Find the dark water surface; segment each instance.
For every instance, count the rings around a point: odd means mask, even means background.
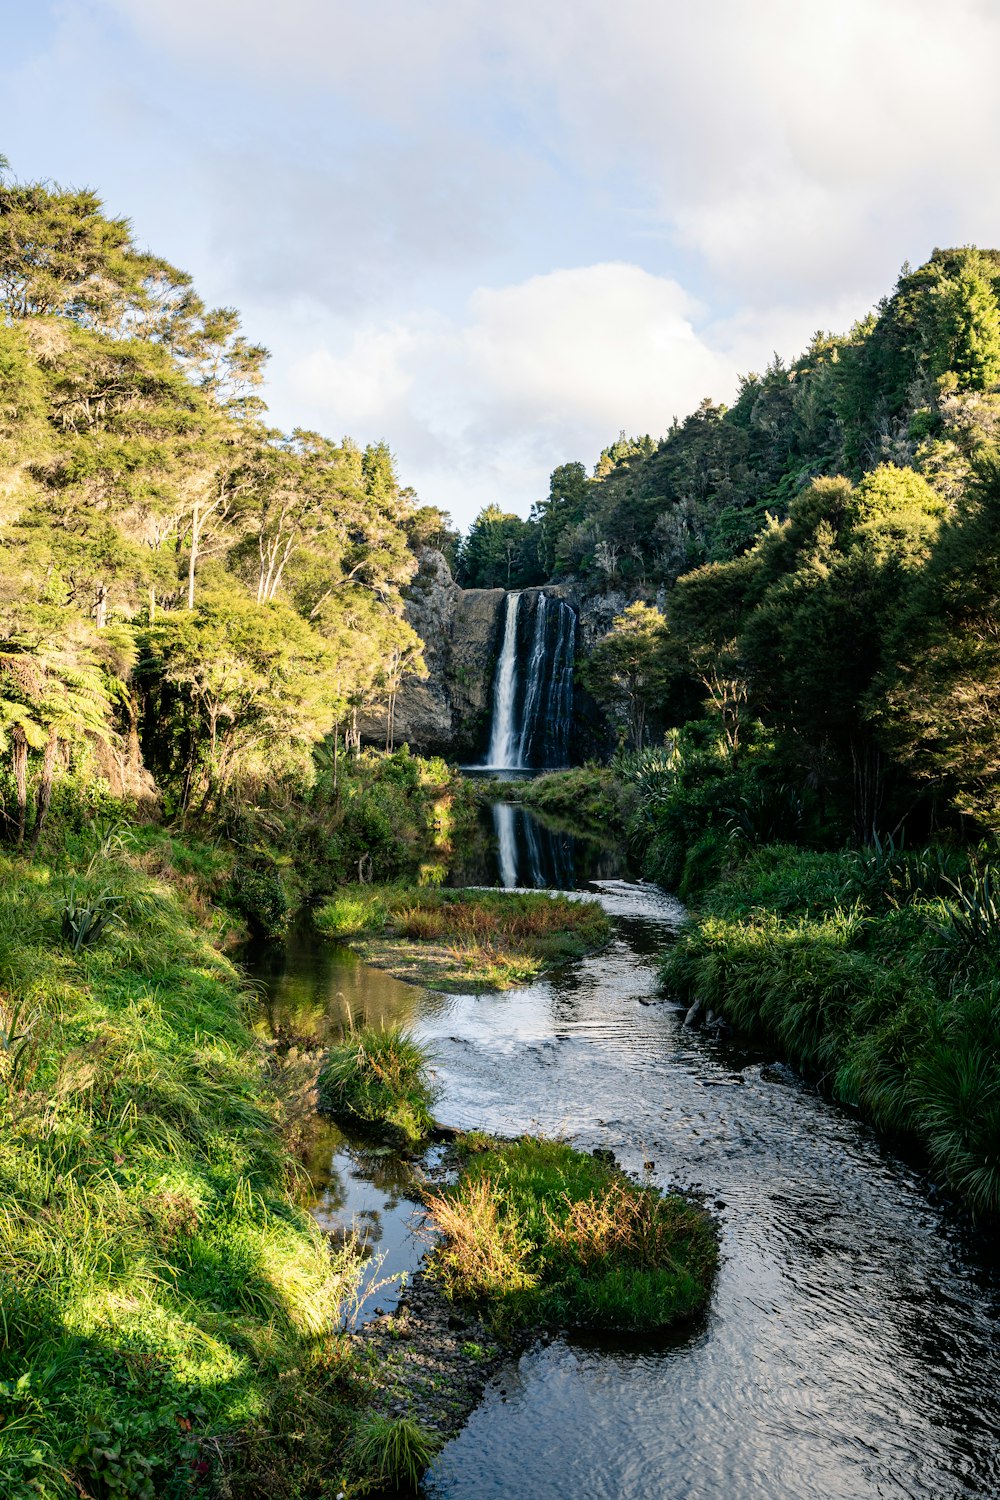
[[[1000,1284],[988,1245],[930,1202],[920,1173],[881,1148],[873,1133],[762,1057],[693,1034],[655,988],[655,957],[684,915],[678,904],[652,886],[601,878],[590,887],[616,921],[610,947],[526,988],[499,995],[445,996],[399,984],[340,951],[301,938],[266,982],[272,1023],[287,1030],[336,1035],[345,1016],[406,1021],[431,1050],[441,1091],[438,1117],[456,1126],[565,1133],[584,1148],[610,1145],[627,1168],[648,1172],[656,1183],[699,1185],[717,1207],[723,1230],[723,1260],[712,1308],[703,1325],[670,1342],[629,1348],[561,1340],[535,1348],[503,1370],[463,1432],[444,1448],[426,1481],[427,1494],[452,1500],[567,1500],[758,1500],[866,1500],[870,1497],[1000,1497]],[[381,1220],[396,1265],[421,1249],[412,1237],[402,1250],[386,1192],[362,1176],[344,1188],[342,1150],[316,1210],[336,1217],[340,1194]],[[523,839],[514,872],[523,883],[532,858]],[[565,881],[565,861],[552,872]]]

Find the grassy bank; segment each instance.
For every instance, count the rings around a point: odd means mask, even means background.
[[[1000,1208],[1000,906],[989,872],[955,856],[903,853],[891,849],[821,854],[778,844],[753,852],[701,897],[695,918],[663,962],[664,984],[686,999],[699,998],[742,1030],[770,1037],[784,1055],[841,1101],[856,1107],[881,1130],[916,1141],[926,1153],[935,1174],[979,1212],[996,1213]]]
[[[103,855],[75,876],[43,864],[0,859],[0,1413],[0,1490],[6,1496],[184,1496],[228,1480],[240,1496],[314,1493],[339,1463],[350,1360],[338,1331],[341,1300],[351,1292],[355,1268],[349,1253],[332,1259],[328,1244],[295,1200],[295,1162],[281,1132],[287,1115],[280,1079],[267,1077],[267,1061],[247,1027],[238,975],[191,916],[183,873],[177,883],[166,879],[169,853],[158,843],[159,879],[144,871],[141,856]]]
[[[547,967],[599,947],[609,939],[610,922],[595,901],[577,901],[544,893],[455,890],[410,886],[375,887],[363,885],[343,888],[317,910],[314,921],[324,935],[346,941],[367,961],[407,981],[451,991],[502,989],[530,981]]]
[[[567,770],[550,772],[530,780],[501,784],[499,789],[506,799],[516,801],[574,831],[604,840],[621,838],[634,801],[631,789],[610,768],[588,765]]]
[[[453,1299],[483,1304],[499,1328],[565,1327],[652,1331],[693,1316],[707,1304],[717,1263],[717,1243],[711,1220],[687,1200],[635,1184],[613,1166],[556,1141],[527,1138],[507,1143],[469,1136],[466,1143],[468,1161],[457,1185],[429,1198],[429,1209],[443,1240],[433,1253],[431,1267]]]

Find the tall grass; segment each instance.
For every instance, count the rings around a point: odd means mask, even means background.
[[[310,1414],[333,1365],[344,1365],[338,1307],[355,1283],[356,1265],[349,1251],[332,1258],[328,1243],[291,1197],[292,1159],[282,1140],[282,1098],[265,1080],[264,1058],[249,1029],[238,975],[189,918],[173,890],[114,852],[74,879],[47,866],[0,860],[0,1413],[0,1494],[50,1497],[126,1494],[176,1497],[202,1491],[229,1471],[241,1496],[268,1492],[278,1471],[301,1474],[329,1463],[337,1444]],[[69,896],[78,907],[112,898],[118,920],[79,946],[61,941],[62,916]]]
[[[319,1076],[319,1093],[322,1106],[335,1117],[387,1134],[408,1146],[420,1145],[433,1126],[432,1108],[434,1093],[428,1078],[428,1058],[425,1050],[399,1026],[366,1026],[350,1033],[326,1054]]]
[[[585,1327],[635,1331],[661,1328],[698,1312],[708,1301],[717,1262],[717,1240],[707,1215],[686,1200],[637,1185],[614,1168],[559,1141],[525,1138],[513,1143],[490,1143],[472,1155],[456,1187],[429,1196],[428,1207],[443,1240],[432,1253],[432,1266],[450,1296],[485,1303],[498,1327]]]
[[[416,1493],[421,1476],[431,1462],[440,1445],[440,1441],[415,1422],[407,1418],[376,1415],[364,1420],[355,1437],[353,1451],[356,1465],[367,1485],[405,1493]]]
[[[859,1109],[881,1129],[914,1138],[925,1150],[934,1171],[979,1213],[1000,1212],[1000,975],[997,964],[996,900],[990,875],[976,863],[955,879],[956,858],[892,850],[820,854],[774,845],[752,855],[705,895],[701,909],[663,962],[664,984],[688,1000],[698,997],[745,1032],[769,1036],[787,1057],[840,1100]]]

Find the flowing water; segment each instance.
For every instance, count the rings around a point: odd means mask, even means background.
[[[463,1127],[567,1134],[582,1148],[612,1147],[622,1164],[660,1183],[699,1186],[721,1218],[723,1259],[711,1311],[700,1326],[660,1342],[559,1339],[540,1344],[502,1370],[462,1433],[444,1448],[425,1482],[428,1495],[450,1499],[594,1500],[850,1500],[1000,1496],[1000,1281],[987,1243],[934,1202],[919,1171],[882,1148],[872,1132],[818,1096],[769,1057],[694,1034],[656,988],[655,958],[684,916],[678,904],[654,887],[605,876],[589,885],[615,920],[612,945],[526,988],[499,995],[445,996],[399,984],[340,951],[301,940],[265,979],[273,1027],[337,1035],[344,1016],[397,1019],[411,1025],[435,1058],[441,1120]],[[393,1270],[420,1254],[396,1185],[380,1183],[355,1150],[341,1145],[316,1202],[328,1223],[359,1207],[390,1248]],[[551,852],[542,829],[513,821],[513,843],[504,844],[505,813],[498,816],[498,874],[535,885]],[[557,849],[549,881],[577,885],[594,872],[582,849]]]
[[[567,761],[572,711],[576,616],[571,606],[537,589],[506,594],[503,631],[494,675],[490,739],[483,768],[516,769],[563,766]]]

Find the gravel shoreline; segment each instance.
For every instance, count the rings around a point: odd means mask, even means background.
[[[371,1405],[373,1412],[392,1418],[408,1416],[443,1443],[458,1432],[481,1399],[486,1384],[498,1366],[517,1351],[508,1344],[501,1345],[485,1322],[475,1312],[448,1301],[438,1284],[422,1265],[408,1282],[394,1312],[374,1317],[351,1337],[360,1354],[371,1360],[377,1382]]]

